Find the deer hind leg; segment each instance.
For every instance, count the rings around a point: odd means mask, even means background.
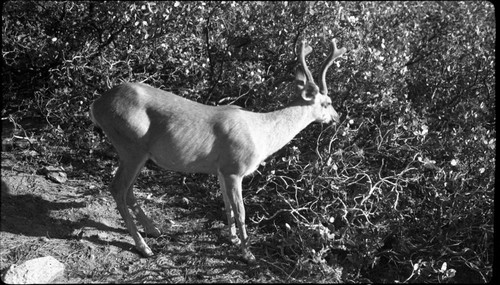
[[[227,218],[227,227],[229,231],[229,238],[232,244],[236,245],[240,245],[242,243],[241,242],[236,233],[236,228],[234,220],[234,214],[227,192],[224,179],[221,173],[219,173],[218,177],[221,190],[225,207],[225,210]]]
[[[140,234],[127,207],[127,197],[129,197],[128,192],[131,192],[135,180],[148,157],[127,157],[124,159],[122,158],[126,156],[120,156],[120,163],[114,178],[110,185],[111,192],[116,202],[118,210],[124,220],[128,230],[135,242],[136,247],[144,256],[148,257],[153,255],[153,253]]]
[[[227,195],[231,206],[234,213],[238,228],[241,244],[242,256],[244,260],[248,263],[254,263],[256,260],[254,256],[249,249],[249,239],[246,231],[245,218],[245,210],[243,202],[242,193],[242,176],[236,175],[224,175],[223,177]]]

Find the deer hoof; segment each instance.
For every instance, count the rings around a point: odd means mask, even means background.
[[[161,231],[156,227],[151,227],[153,228],[145,229],[145,232],[147,236],[151,236],[155,238],[157,238],[161,236]]]
[[[137,248],[141,254],[145,257],[150,257],[154,255],[154,254],[150,248],[148,248],[150,247],[144,244],[143,246],[137,246]]]
[[[243,252],[243,256],[242,257],[245,262],[250,265],[252,265],[256,263],[256,259],[254,255],[248,250],[244,250]]]

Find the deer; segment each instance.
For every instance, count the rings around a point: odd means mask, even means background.
[[[287,144],[302,130],[314,122],[329,124],[339,122],[339,115],[333,107],[331,99],[328,95],[326,76],[327,71],[334,61],[345,53],[346,48],[337,49],[336,40],[332,39],[330,43],[330,50],[317,75],[318,86],[314,81],[313,76],[306,63],[305,58],[313,49],[302,40],[297,50],[299,67],[295,71],[296,94],[287,106],[271,112],[254,112],[232,105],[213,106],[202,104],[142,83],[123,83],[112,88],[91,104],[90,111],[91,119],[105,134],[117,152],[119,159],[119,165],[109,187],[113,198],[138,251],[145,257],[154,256],[153,252],[140,234],[128,208],[132,210],[136,220],[142,225],[146,236],[160,237],[162,233],[157,225],[148,217],[139,204],[133,192],[133,185],[147,160],[151,160],[163,169],[187,173],[204,173],[217,175],[224,202],[227,225],[224,229],[229,229],[229,238],[231,243],[241,248],[242,259],[249,264],[255,263],[256,259],[251,251],[245,221],[246,216],[242,194],[242,179],[255,171],[264,160]]]

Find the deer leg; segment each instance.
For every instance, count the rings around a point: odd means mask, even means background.
[[[132,210],[136,218],[143,227],[146,234],[155,237],[161,236],[161,232],[159,229],[151,219],[151,218],[147,216],[139,204],[133,192],[133,185],[131,185],[127,196],[127,204]],[[137,179],[135,177],[134,181]]]
[[[229,199],[223,176],[219,173],[218,177],[220,186],[223,197],[227,219],[227,227],[229,230],[229,238],[232,244],[236,245],[240,245],[241,243],[240,239],[237,237],[236,232],[236,227],[234,221],[234,215],[231,204],[229,200]]]
[[[233,211],[234,211],[235,217],[238,227],[241,243],[242,256],[245,261],[249,263],[255,263],[255,258],[249,249],[249,239],[246,231],[245,218],[245,212],[242,195],[242,177],[237,175],[224,175],[225,186],[228,197]]]
[[[120,158],[120,163],[114,178],[110,185],[110,190],[116,202],[118,211],[124,220],[128,230],[135,242],[136,247],[144,256],[148,257],[153,255],[152,251],[148,246],[140,234],[127,207],[127,202],[128,192],[131,191],[135,179],[146,161],[146,158],[133,159],[129,157],[127,161]]]

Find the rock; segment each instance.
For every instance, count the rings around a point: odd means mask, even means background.
[[[62,184],[66,182],[67,181],[67,177],[66,173],[62,172],[52,172],[48,174],[47,173],[47,177],[51,180],[58,183]]]
[[[58,183],[62,184],[66,182],[67,180],[67,175],[63,167],[59,167],[47,166],[40,169],[40,173],[45,175],[51,180]]]
[[[26,261],[17,265],[11,265],[1,280],[7,284],[46,284],[51,283],[57,278],[62,276],[64,271],[64,265],[51,256],[47,256]]]

